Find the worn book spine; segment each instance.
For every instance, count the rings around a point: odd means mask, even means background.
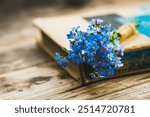
[[[66,56],[67,54],[60,46],[51,39],[49,39],[51,38],[42,31],[40,31],[41,35],[42,36],[38,36],[37,39],[37,43],[40,48],[41,48],[53,58],[55,59],[56,52],[60,52],[62,54],[60,55]],[[69,66],[65,68],[64,68],[75,80],[81,84],[85,84],[84,83],[81,73],[84,72],[80,70],[82,70],[81,66],[82,67],[81,63],[80,65],[73,63],[70,61],[69,62]]]

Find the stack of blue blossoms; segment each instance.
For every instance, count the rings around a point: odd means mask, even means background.
[[[70,59],[73,63],[81,64],[79,63],[85,63],[90,65],[94,70],[94,72],[90,73],[91,78],[96,78],[109,77],[114,75],[116,69],[117,69],[123,65],[121,61],[121,57],[124,55],[122,46],[120,44],[120,35],[114,31],[113,30],[110,24],[108,25],[102,25],[103,21],[104,20],[98,19],[92,19],[89,26],[88,26],[86,31],[85,32],[80,30],[80,26],[75,27],[70,30],[69,34],[67,34],[67,37],[70,43],[70,50],[66,52],[68,52],[68,56],[66,57],[61,56],[60,53],[56,53],[56,59],[57,63],[63,67],[67,67],[68,64]]]

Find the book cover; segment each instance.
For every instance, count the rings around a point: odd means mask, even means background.
[[[129,25],[123,25],[123,23],[118,21],[119,20],[117,19],[122,17],[116,14],[106,14],[108,15],[86,16],[88,17],[74,16],[75,15],[57,17],[47,18],[41,18],[34,20],[34,25],[39,29],[41,33],[41,37],[38,40],[38,45],[45,50],[48,54],[54,58],[55,58],[55,53],[59,51],[64,55],[67,55],[67,53],[61,49],[63,48],[67,48],[65,49],[69,50],[69,43],[66,37],[66,35],[68,32],[72,27],[80,25],[83,30],[86,28],[92,18],[100,18],[104,20],[104,23],[108,23],[112,24],[112,26],[122,34],[121,44],[122,44],[124,48],[125,54],[122,61],[123,61],[124,65],[121,69],[117,70],[114,77],[142,72],[150,70],[150,41],[149,37],[146,36],[137,32],[134,28]],[[73,63],[71,63],[65,70],[71,74],[74,78],[76,80],[82,84],[86,84],[97,81],[105,79],[109,79],[107,78],[101,78],[91,79],[89,75],[88,74],[93,70],[90,66],[86,64],[82,64],[78,65]]]

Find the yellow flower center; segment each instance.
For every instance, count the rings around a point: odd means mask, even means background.
[[[70,56],[74,57],[76,55],[73,54]]]
[[[96,47],[92,46],[92,50],[96,49],[94,48]]]

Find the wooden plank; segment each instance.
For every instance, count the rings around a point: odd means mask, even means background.
[[[113,82],[114,81],[110,82],[107,82],[108,81],[104,82],[100,82],[93,85],[86,86],[81,88],[76,89],[62,94],[53,96],[54,97],[50,97],[48,98],[47,96],[47,99],[71,99],[71,100],[74,99],[88,99],[86,100],[92,99],[98,96],[102,96],[110,93],[115,92],[119,90],[124,89],[125,87]]]
[[[150,82],[142,84],[136,86],[130,87],[124,90],[119,91],[114,93],[108,94],[108,95],[97,98],[95,99],[110,99],[108,100],[112,99],[116,99],[114,100],[119,99],[135,99],[133,100],[138,99],[150,99]]]
[[[37,47],[35,41],[27,39],[25,40],[18,41],[18,39],[11,41],[4,41],[3,44],[1,40],[0,47],[0,74],[8,72],[17,70],[39,64],[49,61],[53,61],[53,59],[52,58],[47,56],[44,51],[43,51]]]
[[[70,90],[79,86],[80,85],[76,82],[65,72],[55,63],[51,63],[44,64],[25,69],[12,72],[0,75],[0,85],[1,83],[0,90],[0,99],[35,99],[35,97],[39,97],[39,96],[43,95],[43,93],[51,95],[57,94]]]
[[[54,95],[53,97],[49,97],[48,99],[93,99],[98,98],[109,95],[110,94],[112,94],[119,91],[122,91],[130,87],[137,86],[135,85],[140,85],[144,83],[150,82],[150,73],[143,73],[145,74],[140,74],[136,75],[123,77],[118,79],[108,80],[109,81],[100,82],[90,85],[77,89],[61,94]],[[128,94],[128,92],[124,92],[127,94]]]
[[[122,78],[116,79],[116,83],[120,84],[126,87],[135,86],[139,84],[141,84],[146,83],[150,81],[150,72],[145,72],[145,73],[134,75],[127,76]]]

